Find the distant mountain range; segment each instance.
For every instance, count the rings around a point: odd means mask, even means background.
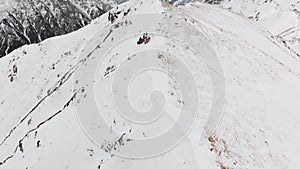
[[[93,0],[86,0],[84,1],[78,0],[23,0],[14,0],[6,3],[2,3],[0,11],[0,51],[0,57],[10,53],[15,49],[26,44],[38,43],[48,38],[69,33],[79,29],[88,24],[90,21],[103,14],[116,5],[123,2],[124,0],[113,1]]]

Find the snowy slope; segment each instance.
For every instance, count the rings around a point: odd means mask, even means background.
[[[298,133],[300,126],[299,106],[300,94],[300,67],[299,58],[281,44],[271,38],[271,34],[239,15],[215,6],[200,4],[192,4],[178,9],[161,3],[157,0],[141,2],[133,1],[116,8],[112,12],[122,11],[113,23],[107,19],[109,14],[104,15],[86,27],[70,34],[49,39],[37,45],[24,46],[0,60],[0,168],[8,169],[21,168],[35,169],[44,168],[110,168],[179,168],[195,169],[202,168],[299,168],[297,161],[300,137]],[[109,146],[98,146],[87,136],[88,132],[82,128],[82,117],[89,114],[90,108],[78,112],[78,107],[88,102],[92,84],[97,94],[95,99],[108,124],[121,134],[126,131],[130,137],[139,138],[154,136],[162,130],[171,126],[178,117],[179,110],[182,102],[177,103],[183,94],[178,91],[171,78],[158,73],[147,73],[139,77],[130,90],[136,109],[146,111],[149,106],[148,91],[160,88],[165,96],[167,116],[162,116],[163,121],[152,126],[139,126],[127,122],[113,110],[113,103],[108,97],[114,93],[109,91],[113,75],[123,71],[121,67],[134,61],[146,65],[150,63],[170,71],[174,69],[171,55],[161,61],[151,56],[158,54],[151,52],[140,54],[143,50],[154,48],[163,49],[179,56],[195,74],[196,85],[202,90],[197,98],[191,98],[187,103],[199,99],[201,103],[199,109],[201,113],[188,137],[176,147],[167,153],[153,158],[136,160],[114,156],[112,151],[106,151]],[[223,114],[219,126],[213,134],[207,135],[203,144],[201,137],[208,115],[213,94],[211,80],[204,65],[198,64],[197,54],[190,52],[189,47],[209,56],[205,42],[200,35],[204,35],[221,62],[225,77],[226,100]],[[195,40],[185,41],[189,46],[185,48],[171,38],[183,34],[190,31],[186,36],[198,34],[190,37],[199,40],[199,46],[191,43]],[[157,33],[148,33],[151,38],[149,43],[139,46],[136,42],[143,33],[152,31]],[[94,121],[94,130],[101,128],[102,124],[98,124],[96,119],[84,119]],[[96,78],[90,81],[90,71],[96,69]],[[99,67],[96,63],[106,51]],[[125,42],[121,41],[123,35],[128,35]],[[170,85],[175,94],[168,93]],[[127,144],[117,147],[121,151]],[[136,53],[134,58],[126,53]],[[182,24],[165,22],[172,20]],[[167,38],[162,38],[161,34],[168,35]],[[77,80],[81,76],[88,78]],[[149,149],[156,149],[149,144]],[[217,71],[214,67],[210,67],[213,71]],[[123,15],[130,9],[128,15]],[[159,14],[149,14],[157,11]],[[154,100],[161,104],[160,100]],[[127,132],[132,129],[132,133]]]
[[[220,56],[224,55],[223,62],[228,86],[227,95],[227,104],[222,123],[216,133],[217,137],[226,137],[225,141],[228,148],[228,153],[224,153],[219,156],[219,160],[230,166],[231,161],[236,161],[242,169],[246,166],[249,168],[297,168],[296,153],[300,150],[296,140],[299,140],[299,134],[295,134],[299,125],[297,102],[300,98],[297,89],[297,84],[299,80],[299,59],[292,56],[287,53],[269,37],[270,35],[252,25],[248,25],[249,22],[233,14],[226,13],[226,19],[218,20],[217,17],[221,16],[223,11],[219,9],[211,13],[211,15],[196,15],[201,17],[198,19],[207,35],[215,46]],[[207,11],[205,7],[200,7],[201,11]],[[241,24],[246,24],[247,26],[240,27]],[[196,6],[191,8],[198,9]],[[224,150],[224,147],[219,149]]]
[[[232,0],[230,1],[226,1],[222,2],[221,6],[234,12],[246,17],[255,22],[259,25],[264,29],[272,34],[274,39],[285,46],[288,49],[292,51],[295,55],[300,56],[299,28],[300,20],[300,0],[272,0],[268,1],[262,0],[255,0],[251,1],[245,0],[240,1],[238,0]]]
[[[300,0],[213,0],[209,1],[205,0],[195,0],[200,2],[216,4],[221,7],[229,10],[235,13],[243,16],[254,22],[260,26],[264,29],[272,34],[274,39],[285,46],[287,49],[292,51],[295,55],[300,56],[299,26],[300,22]],[[180,0],[176,1],[173,5],[186,4],[194,0]]]

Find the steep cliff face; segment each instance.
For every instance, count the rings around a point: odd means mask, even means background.
[[[70,1],[70,0],[26,0],[22,1],[18,1],[10,2],[10,6],[3,4],[1,9],[2,11],[0,17],[2,17],[0,23],[0,58],[13,51],[13,50],[26,44],[38,43],[48,38],[61,35],[72,32],[86,25],[93,19],[103,14],[119,1],[113,2],[97,0],[89,0],[85,1],[77,0]]]

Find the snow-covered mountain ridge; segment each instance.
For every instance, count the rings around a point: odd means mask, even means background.
[[[25,46],[0,59],[0,90],[3,91],[0,96],[0,168],[26,168],[30,169],[41,168],[109,168],[179,168],[197,169],[202,168],[299,168],[297,156],[300,149],[299,145],[300,137],[298,133],[300,126],[299,112],[300,86],[300,59],[271,37],[272,35],[243,17],[219,7],[196,3],[176,8],[153,0],[142,3],[128,2],[110,12],[119,16],[114,22],[108,19],[110,14],[105,14],[91,24],[70,34],[48,39],[40,44]],[[93,143],[82,129],[76,111],[77,106],[85,103],[88,97],[88,85],[95,85],[95,91],[109,95],[105,88],[112,78],[122,67],[122,63],[129,64],[139,58],[150,62],[148,56],[139,55],[139,51],[155,47],[175,52],[184,59],[200,80],[197,84],[203,93],[199,97],[202,103],[201,114],[191,132],[183,142],[166,154],[153,158],[138,160],[122,158],[113,155],[105,146],[99,147]],[[196,60],[189,50],[176,43],[163,43],[156,34],[168,35],[166,40],[181,33],[182,29],[202,32],[221,62],[225,77],[226,99],[223,116],[218,127],[214,133],[207,136],[204,144],[200,144],[201,133],[206,120],[212,93],[210,79],[202,66],[195,66]],[[111,102],[98,96],[95,100],[100,102],[100,107],[109,124],[115,129],[130,135],[129,130],[136,137],[153,136],[151,130],[144,129],[125,123],[112,108]],[[76,76],[94,66],[97,59],[103,55],[100,50],[109,46],[117,47],[104,55],[95,81],[76,81]],[[146,82],[138,81],[134,93],[138,96],[143,96],[144,90],[156,86],[169,87],[165,81],[154,80],[145,75]],[[177,102],[176,86],[170,89],[176,94],[166,95],[169,113],[177,112]],[[153,21],[153,26],[147,27],[151,18],[129,19],[133,16],[156,12],[159,19]],[[149,31],[150,41],[140,45],[136,43],[148,29],[155,29],[155,34]],[[163,60],[155,59],[163,67],[173,69],[171,60]],[[124,35],[131,35],[124,47],[120,38],[122,30]],[[192,45],[186,41],[191,49],[203,50],[203,45]],[[184,25],[165,22],[168,17],[173,18]],[[130,49],[140,57],[131,57],[127,53]],[[144,97],[139,97],[135,101],[137,106]],[[131,27],[140,27],[135,33]],[[176,117],[170,116],[172,122]],[[118,56],[113,52],[119,51]],[[99,127],[97,122],[94,127]],[[106,71],[110,71],[107,77]]]
[[[232,11],[240,14],[256,22],[265,30],[270,32],[273,36],[272,38],[282,44],[288,49],[292,51],[295,55],[300,56],[299,26],[300,26],[300,0],[287,0],[289,1],[281,0],[274,0],[266,1],[262,0],[248,1],[232,1],[224,1],[221,6]]]
[[[272,34],[274,39],[282,44],[289,50],[293,51],[293,53],[299,57],[300,55],[299,27],[300,23],[300,1],[298,0],[236,0],[197,0],[204,3],[216,4],[221,7],[229,10],[233,12],[241,15],[251,20],[259,25],[264,29]],[[194,1],[192,0],[176,0],[171,2],[175,5],[183,5]]]
[[[0,49],[0,57],[1,57],[24,45],[28,44],[37,43],[50,37],[62,35],[76,30],[84,26],[97,17],[108,11],[112,7],[126,1],[124,0],[102,1],[98,0],[78,1],[79,0],[67,1],[58,0],[54,1],[14,1],[0,1],[0,16],[2,24],[0,31],[2,37],[0,40],[1,44]],[[298,38],[299,26],[298,21],[300,8],[299,1],[295,0],[285,1],[275,1],[255,0],[251,1],[229,0],[204,0],[206,1],[199,0],[200,2],[218,5],[249,18],[249,19],[257,22],[269,31],[273,33],[277,40],[285,44],[287,48],[289,48],[299,55],[299,42]],[[190,3],[192,0],[177,0],[173,1],[167,1],[175,5]]]

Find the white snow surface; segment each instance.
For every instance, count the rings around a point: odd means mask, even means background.
[[[84,92],[75,93],[73,77],[79,71],[83,71],[93,64],[93,57],[89,58],[84,62],[80,61],[81,57],[103,41],[102,46],[110,45],[112,40],[118,38],[118,34],[106,32],[113,25],[107,20],[108,14],[102,16],[89,25],[73,33],[49,39],[39,44],[25,46],[0,59],[0,168],[7,169],[27,168],[32,169],[48,168],[55,169],[67,168],[74,169],[90,168],[113,169],[164,169],[168,168],[183,169],[232,168],[236,169],[253,168],[296,169],[300,167],[298,161],[300,149],[300,103],[300,59],[290,50],[274,39],[271,33],[240,15],[216,6],[196,3],[177,8],[166,5],[157,0],[150,0],[141,2],[131,1],[120,6],[112,11],[132,9],[127,16],[122,16],[118,20],[139,14],[157,12],[161,15],[168,15],[181,21],[186,19],[191,28],[196,29],[204,35],[216,53],[223,67],[226,86],[226,100],[222,118],[215,132],[208,137],[205,143],[200,142],[203,121],[208,117],[205,113],[199,119],[189,135],[183,142],[166,154],[154,158],[138,160],[120,158],[105,152],[92,141],[85,133],[81,126],[77,116],[75,105],[84,100]],[[144,89],[151,89],[157,86],[167,88],[162,83],[165,77],[153,77],[151,82],[145,75],[146,80],[138,82],[133,87],[137,91],[132,99],[139,105],[139,97],[144,98]],[[193,70],[199,73],[197,77],[203,81],[197,81],[203,90],[202,101],[210,103],[212,90],[208,77],[203,67],[194,65]],[[98,84],[95,90],[110,94],[106,90],[110,77],[100,77],[95,81],[85,85]],[[123,123],[115,113],[107,110],[104,116],[111,121],[115,119],[119,125]],[[167,101],[167,108],[176,112],[177,108],[175,103],[177,98],[169,97]],[[166,23],[161,23],[160,32],[172,32],[170,26]],[[154,18],[144,18],[144,22],[132,22],[132,26],[145,25]],[[99,69],[101,75],[101,70],[112,64],[108,57],[103,62]],[[186,55],[185,61],[192,65],[194,61],[192,56]],[[124,48],[137,49],[136,43],[126,44]],[[160,124],[157,130],[161,127],[168,127],[170,120]],[[128,129],[129,126],[115,126],[117,130]],[[137,127],[136,137],[140,137],[142,129]],[[117,58],[113,64],[118,65],[124,58]],[[180,48],[175,50],[180,54],[187,52]],[[107,104],[109,108],[112,103],[104,99],[103,104]],[[290,18],[289,14],[283,13],[279,16]],[[200,111],[207,112],[207,107],[203,106]],[[271,25],[275,23],[269,20],[264,23]],[[146,108],[142,106],[136,108],[144,110],[148,107],[146,103]],[[144,132],[150,135],[157,134],[150,131]],[[155,44],[150,42],[146,45],[160,45],[164,44]],[[23,150],[18,147],[21,141]],[[98,39],[93,35],[101,35]],[[195,49],[199,46],[189,46]],[[176,120],[176,115],[170,119]],[[278,33],[282,30],[273,30]]]
[[[238,0],[226,0],[220,4],[222,7],[238,14],[246,17],[256,23],[260,26],[266,31],[270,32],[275,40],[283,44],[286,48],[290,50],[296,55],[300,56],[300,43],[299,39],[300,19],[300,0]]]

